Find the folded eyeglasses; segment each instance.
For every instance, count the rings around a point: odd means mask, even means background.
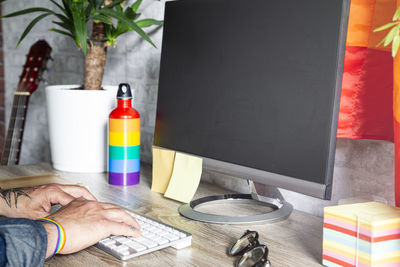
[[[236,256],[240,255],[241,257],[237,262],[235,267],[271,267],[271,263],[268,259],[268,250],[267,246],[259,243],[258,239],[259,235],[256,231],[247,230],[232,247],[229,251],[229,255]]]

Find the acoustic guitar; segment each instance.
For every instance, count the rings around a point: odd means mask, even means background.
[[[30,96],[38,87],[42,74],[46,67],[47,61],[50,58],[51,48],[46,41],[40,40],[31,47],[29,52],[21,75],[17,90],[14,94],[14,96],[9,125],[1,159],[1,165],[16,165],[19,163],[20,153],[26,116]]]

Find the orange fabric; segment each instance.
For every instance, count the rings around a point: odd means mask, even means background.
[[[392,20],[393,11],[395,8],[395,0],[353,0],[351,1],[348,25],[347,40],[347,45],[352,46],[368,47],[379,50],[390,51],[390,46],[384,47],[375,47],[382,40],[386,33],[387,32],[382,32],[372,33],[373,29],[381,26]]]
[[[347,45],[355,46],[368,47],[369,39],[369,33],[370,33],[374,10],[376,0],[352,0],[351,2],[350,9],[348,25],[347,40]]]
[[[371,23],[371,34],[370,32],[368,47],[374,49],[387,51],[391,52],[391,45],[384,47],[383,46],[377,47],[377,46],[385,36],[387,33],[386,31],[372,32],[375,29],[392,21],[392,19],[396,5],[395,0],[376,0],[373,19]]]

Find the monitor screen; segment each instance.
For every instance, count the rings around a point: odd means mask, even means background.
[[[269,173],[280,175],[281,179],[292,178],[303,181],[330,186],[332,181],[338,110],[348,10],[348,3],[342,0],[249,0],[244,2],[237,0],[183,0],[166,3],[158,98],[154,144],[166,148],[265,172],[267,185]],[[322,198],[330,198],[329,194],[323,194]]]

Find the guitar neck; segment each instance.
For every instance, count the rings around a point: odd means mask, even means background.
[[[30,94],[23,92],[15,92],[14,96],[9,125],[6,138],[1,161],[1,165],[14,165],[19,163],[19,159],[21,147],[26,115]]]

